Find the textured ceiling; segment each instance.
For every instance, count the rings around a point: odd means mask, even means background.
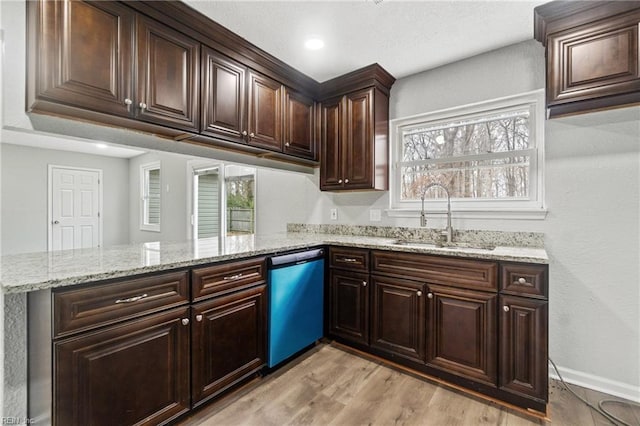
[[[320,82],[376,62],[398,78],[508,45],[533,38],[533,8],[547,1],[415,1],[385,0],[377,4],[370,0],[314,1],[230,1],[186,0],[187,4],[283,61]],[[320,36],[325,42],[325,47],[317,52],[304,49],[304,41],[311,35]]]

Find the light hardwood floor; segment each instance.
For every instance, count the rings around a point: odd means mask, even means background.
[[[493,403],[481,400],[396,370],[325,343],[318,345],[285,366],[261,379],[255,380],[231,395],[205,407],[181,422],[179,426],[215,426],[238,425],[274,426],[291,425],[500,425],[539,425],[545,422]],[[551,381],[549,415],[552,425],[570,425],[583,426],[612,424],[599,414],[591,410],[562,387],[559,382]],[[611,406],[610,411],[632,425],[640,425],[640,408],[627,408],[616,404]],[[602,399],[617,399],[604,394],[573,386],[574,390],[595,405]]]

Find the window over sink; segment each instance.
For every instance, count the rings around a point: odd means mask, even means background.
[[[544,100],[542,90],[521,95],[393,120],[390,127],[391,149],[391,206],[390,215],[401,216],[403,212],[414,213],[421,209],[421,199],[424,195],[426,208],[435,212],[446,210],[446,192],[436,186],[425,192],[425,188],[431,183],[440,183],[448,189],[452,199],[452,207],[456,213],[473,217],[474,213],[481,213],[483,217],[502,217],[501,213],[515,214],[522,213],[535,215],[544,212],[543,186],[544,150]]]

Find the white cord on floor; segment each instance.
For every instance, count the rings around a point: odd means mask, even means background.
[[[569,386],[564,380],[559,371],[556,365],[550,357],[549,359],[555,371],[564,387],[572,394],[588,406],[603,416],[608,420],[615,426],[621,425],[626,426],[634,426],[622,420],[609,412],[603,407],[605,403],[616,403],[621,405],[630,406],[640,406],[640,404],[630,402],[615,400],[602,400],[598,402],[598,407],[594,406],[585,399],[580,396],[575,392]]]

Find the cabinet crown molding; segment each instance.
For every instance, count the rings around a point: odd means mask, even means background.
[[[635,10],[640,9],[640,2],[636,1],[567,1],[563,0],[549,2],[534,8],[534,38],[545,46],[547,45],[547,36],[551,34],[593,22],[597,20],[602,19]]]

